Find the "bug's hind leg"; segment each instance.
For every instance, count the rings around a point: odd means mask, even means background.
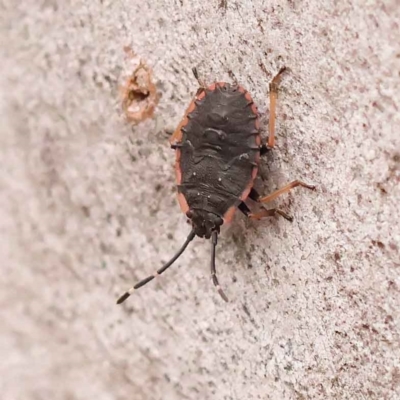
[[[257,213],[252,213],[250,209],[248,207],[243,201],[242,203],[240,203],[238,207],[241,212],[249,218],[252,219],[259,220],[263,218],[278,215],[280,215],[286,219],[290,221],[293,221],[293,217],[292,217],[283,211],[277,208],[267,210],[267,209],[264,210]]]
[[[263,197],[259,196],[257,192],[256,191],[252,189],[252,190],[249,195],[249,197],[258,202],[263,203],[267,203],[274,200],[281,195],[288,192],[292,189],[298,186],[304,187],[311,190],[315,190],[316,187],[314,185],[310,185],[298,180],[296,180],[277,190],[269,195]]]
[[[281,80],[282,75],[286,69],[284,66],[273,79],[269,85],[270,91],[270,106],[269,129],[269,134],[267,146],[270,148],[273,148],[275,144],[275,130],[276,108],[277,97],[278,91],[278,87]]]
[[[301,186],[314,191],[316,187],[313,185],[309,185],[301,181],[297,180],[292,182],[280,189],[267,196],[261,197],[256,190],[252,188],[249,194],[249,198],[259,203],[266,203],[271,201],[275,199],[281,195],[288,192],[292,189],[298,186]],[[257,213],[251,213],[249,208],[243,202],[239,205],[239,209],[247,216],[252,219],[256,219],[258,220],[262,218],[271,216],[280,215],[289,221],[293,221],[293,217],[292,217],[283,211],[278,208],[271,209],[267,210],[267,209],[261,211]]]
[[[266,154],[269,150],[273,148],[275,144],[275,131],[276,111],[276,107],[278,91],[279,84],[282,78],[282,74],[286,71],[286,67],[282,67],[279,71],[275,77],[274,77],[269,85],[269,97],[270,101],[269,114],[269,133],[268,140],[267,144],[263,144],[260,149],[261,156],[262,155]]]

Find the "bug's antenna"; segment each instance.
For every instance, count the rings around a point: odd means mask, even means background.
[[[134,291],[134,290],[138,289],[146,284],[162,273],[172,265],[180,256],[185,250],[188,245],[195,237],[195,232],[193,228],[183,245],[179,250],[172,258],[172,259],[159,269],[155,273],[140,281],[132,287],[126,292],[117,300],[117,304],[123,303]]]
[[[212,232],[211,243],[211,274],[213,282],[213,283],[221,297],[227,302],[229,301],[227,297],[221,288],[219,284],[218,279],[216,274],[215,259],[215,252],[218,239],[218,234],[217,230]]]

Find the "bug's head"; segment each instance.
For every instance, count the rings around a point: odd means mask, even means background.
[[[214,231],[220,233],[220,227],[223,223],[223,219],[217,215],[204,210],[195,209],[191,209],[185,214],[190,220],[196,235],[200,237],[204,237],[209,239]]]

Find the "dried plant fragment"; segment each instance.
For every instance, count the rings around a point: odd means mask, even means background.
[[[137,124],[151,117],[159,100],[159,95],[157,94],[156,87],[152,80],[152,71],[141,59],[137,66],[137,58],[135,64],[135,55],[131,49],[125,48],[132,65],[136,64],[133,71],[129,76],[125,84],[122,88],[122,107],[128,121],[134,124]]]

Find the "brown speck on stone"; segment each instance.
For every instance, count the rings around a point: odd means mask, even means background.
[[[227,0],[220,0],[218,8],[221,9],[226,10],[227,8]]]

